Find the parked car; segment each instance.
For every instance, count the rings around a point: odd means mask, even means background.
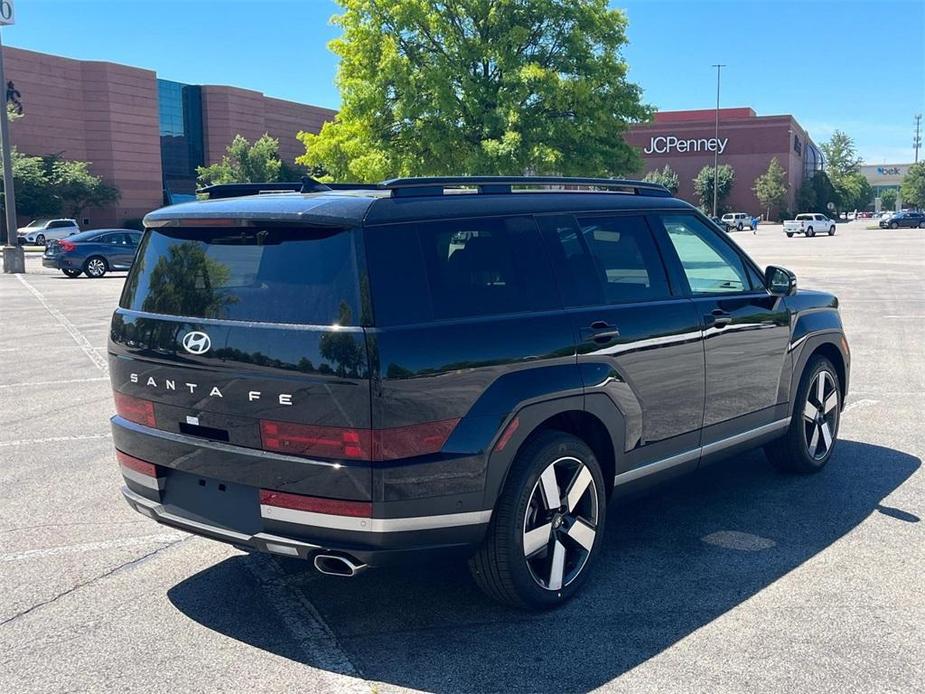
[[[65,239],[49,241],[43,256],[43,266],[62,270],[67,277],[75,278],[83,273],[92,278],[100,278],[110,271],[128,270],[132,265],[142,233],[136,230],[126,229],[98,229],[80,233]]]
[[[44,219],[34,220],[25,227],[18,228],[18,241],[21,246],[26,244],[44,246],[47,240],[54,239],[62,239],[80,232],[80,229],[75,219],[60,218],[62,219]]]
[[[730,231],[730,228],[722,218],[718,217],[710,217],[710,220],[715,224],[721,229],[727,232]]]
[[[904,210],[879,219],[879,224],[880,228],[888,228],[893,229],[902,228],[925,228],[925,214],[919,211]]]
[[[831,459],[848,384],[850,357],[834,295],[797,289],[795,275],[781,267],[760,268],[705,216],[658,185],[635,181],[546,177],[440,177],[391,180],[372,190],[332,190],[307,178],[299,193],[258,194],[262,186],[205,189],[211,199],[167,207],[146,216],[147,230],[111,323],[108,354],[117,415],[112,418],[113,439],[129,505],[150,519],[246,549],[311,561],[321,573],[350,577],[371,566],[428,560],[425,554],[450,551],[467,556],[474,579],[489,596],[524,608],[551,608],[576,594],[602,547],[608,499],[614,491],[697,467],[754,446],[763,446],[774,465],[797,472],[817,472]]]
[[[727,213],[722,216],[722,220],[725,224],[728,230],[734,229],[741,231],[747,226],[751,231],[755,229],[753,222],[754,217],[746,213],[738,212],[736,213]]]
[[[783,223],[783,229],[787,236],[791,238],[794,234],[803,233],[807,237],[812,237],[819,233],[827,232],[830,236],[836,234],[836,225],[835,221],[821,214],[815,213],[806,213],[802,214],[798,214],[794,220],[785,220]]]

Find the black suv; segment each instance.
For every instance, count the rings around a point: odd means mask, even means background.
[[[212,187],[209,199],[153,211],[111,326],[109,356],[116,406],[112,432],[130,506],[156,521],[247,549],[307,559],[322,573],[348,575],[429,549],[465,552],[477,584],[498,600],[536,609],[558,604],[578,590],[601,543],[608,499],[614,491],[695,467],[760,444],[776,465],[800,472],[818,471],[831,457],[848,382],[850,359],[835,296],[797,289],[794,276],[783,268],[760,269],[708,219],[658,185],[609,179],[460,177],[407,179],[334,190],[310,180],[291,193],[289,184]]]

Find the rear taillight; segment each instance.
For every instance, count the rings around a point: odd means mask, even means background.
[[[67,252],[71,252],[76,249],[76,245],[72,242],[66,240],[62,240],[58,242],[58,246],[62,251]]]
[[[262,442],[265,449],[294,455],[377,461],[381,461],[418,456],[440,451],[459,420],[453,419],[415,425],[378,430],[326,427],[264,420],[260,423]]]
[[[307,496],[269,490],[260,489],[260,505],[325,514],[367,518],[372,516],[372,502],[349,501]]]
[[[152,427],[156,427],[156,421],[154,411],[154,406],[152,402],[114,391],[114,398],[117,414],[127,420],[147,426]]]
[[[157,478],[157,466],[129,455],[116,449],[116,456],[119,463],[124,467],[146,476]]]

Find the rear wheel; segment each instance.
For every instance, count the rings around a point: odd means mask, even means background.
[[[82,274],[82,270],[76,269],[62,269],[63,273],[70,278],[75,278]]]
[[[791,232],[786,232],[786,236],[789,238],[792,238],[794,234]]]
[[[829,360],[821,356],[812,358],[804,371],[798,390],[790,424],[785,435],[765,446],[766,455],[775,466],[784,470],[803,473],[818,472],[828,462],[835,445],[840,421],[841,401],[842,397],[837,372]]]
[[[108,269],[105,259],[99,256],[92,256],[85,261],[83,270],[90,278],[99,278],[104,276]]]
[[[814,237],[815,233],[813,228],[809,226],[806,230],[805,235],[808,237]]]
[[[894,222],[891,222],[889,225],[890,229],[897,229],[898,227],[898,223]]]
[[[494,600],[529,609],[546,609],[565,602],[579,589],[587,576],[590,564],[600,547],[605,516],[605,486],[600,467],[591,449],[580,439],[562,432],[546,431],[533,439],[519,452],[493,514],[492,520],[483,543],[469,563],[474,580]]]
[[[36,245],[43,246],[46,244],[46,237],[42,234],[38,234],[35,241]]]
[[[829,229],[828,233],[829,233],[830,236],[834,235],[836,232],[836,228],[833,224]]]

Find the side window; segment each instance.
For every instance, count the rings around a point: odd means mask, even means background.
[[[594,263],[593,272],[602,286],[605,303],[611,304],[662,299],[671,296],[663,265],[653,238],[644,218],[640,216],[616,216],[612,217],[581,217],[577,219],[583,241],[589,250]]]
[[[452,318],[549,309],[557,306],[558,302],[553,285],[549,280],[549,271],[535,223],[529,218],[462,220],[418,225],[419,238],[431,296],[434,318]]]
[[[737,293],[749,290],[751,286],[741,257],[711,229],[691,215],[662,215],[661,220],[677,252],[692,293],[696,295],[710,294]]]

